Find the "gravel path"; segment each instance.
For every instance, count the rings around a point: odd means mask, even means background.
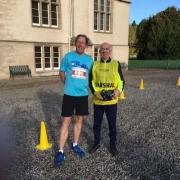
[[[125,90],[126,100],[119,101],[118,109],[117,132],[118,130],[117,145],[119,152],[118,158],[112,158],[108,150],[109,142],[107,121],[104,116],[102,128],[102,134],[101,147],[95,154],[91,155],[87,152],[93,141],[92,124],[92,119],[93,113],[92,109],[91,94],[89,98],[90,116],[86,117],[81,136],[80,144],[85,151],[86,155],[83,160],[74,155],[70,149],[70,145],[72,138],[72,125],[70,128],[70,135],[65,149],[66,157],[64,165],[59,168],[54,168],[54,156],[57,150],[58,146],[59,127],[61,122],[60,117],[61,104],[63,93],[63,89],[58,77],[46,77],[27,79],[4,80],[0,81],[0,179],[5,179],[8,173],[8,179],[16,179],[20,180],[29,179],[37,180],[56,179],[83,179],[88,180],[95,179],[144,180],[180,180],[180,174],[180,87],[175,86],[179,75],[179,71],[149,70],[133,70],[124,73],[126,83]],[[39,142],[40,121],[45,119],[49,141],[53,146],[49,151],[39,151],[35,147]],[[145,89],[144,91],[139,90],[140,79],[144,79]]]

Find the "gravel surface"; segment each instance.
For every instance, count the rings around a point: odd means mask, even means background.
[[[119,150],[119,155],[115,158],[110,156],[109,149],[109,141],[107,119],[104,117],[102,128],[102,134],[101,147],[97,152],[92,155],[88,154],[88,150],[93,142],[92,122],[93,117],[91,94],[89,98],[90,115],[85,119],[81,136],[80,144],[86,153],[85,157],[81,159],[74,155],[70,149],[70,145],[72,140],[72,132],[73,124],[71,124],[69,138],[65,150],[66,159],[64,165],[59,168],[54,167],[54,157],[58,147],[59,127],[61,123],[60,116],[63,89],[58,77],[54,76],[28,79],[0,80],[0,179],[16,179],[20,180],[29,179],[37,180],[56,179],[83,179],[88,180],[95,179],[144,180],[180,180],[180,87],[176,86],[177,79],[180,74],[176,71],[152,70],[132,70],[123,73],[126,81],[125,92],[126,100],[121,100],[118,104],[117,135],[117,146]],[[39,142],[40,123],[43,119],[46,123],[49,142],[53,144],[52,149],[45,151],[39,151],[35,147]],[[144,80],[145,90],[139,90],[140,79]]]

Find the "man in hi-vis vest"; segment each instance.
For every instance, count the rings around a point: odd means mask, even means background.
[[[101,59],[97,61],[95,61],[92,70],[92,84],[90,84],[90,86],[91,90],[94,95],[93,97],[94,109],[94,122],[93,126],[94,138],[94,143],[92,147],[89,152],[94,153],[100,146],[100,139],[101,127],[103,116],[104,112],[105,113],[107,118],[109,127],[110,147],[110,153],[113,155],[111,156],[115,156],[119,153],[116,147],[116,123],[117,109],[117,105],[120,94],[124,88],[124,84],[125,84],[120,64],[119,62],[110,58],[111,49],[111,45],[105,42],[100,45],[100,51]]]

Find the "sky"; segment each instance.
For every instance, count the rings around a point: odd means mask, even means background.
[[[175,7],[180,9],[180,0],[131,0],[130,9],[130,21],[128,22],[132,23],[134,19],[136,22],[136,24],[138,24],[140,23],[142,19],[146,19],[156,14],[161,11],[165,10],[166,9],[170,6],[175,6]]]

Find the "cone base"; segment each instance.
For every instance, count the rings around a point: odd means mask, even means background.
[[[140,90],[144,90],[144,88],[139,88]]]
[[[126,97],[121,97],[118,99],[122,100],[126,99]]]
[[[180,76],[177,81],[177,84],[175,85],[180,86]]]
[[[45,146],[43,146],[39,144],[38,146],[37,144],[36,148],[39,150],[43,150],[41,151],[46,150],[47,150],[51,148],[52,146],[52,144],[49,144]]]

